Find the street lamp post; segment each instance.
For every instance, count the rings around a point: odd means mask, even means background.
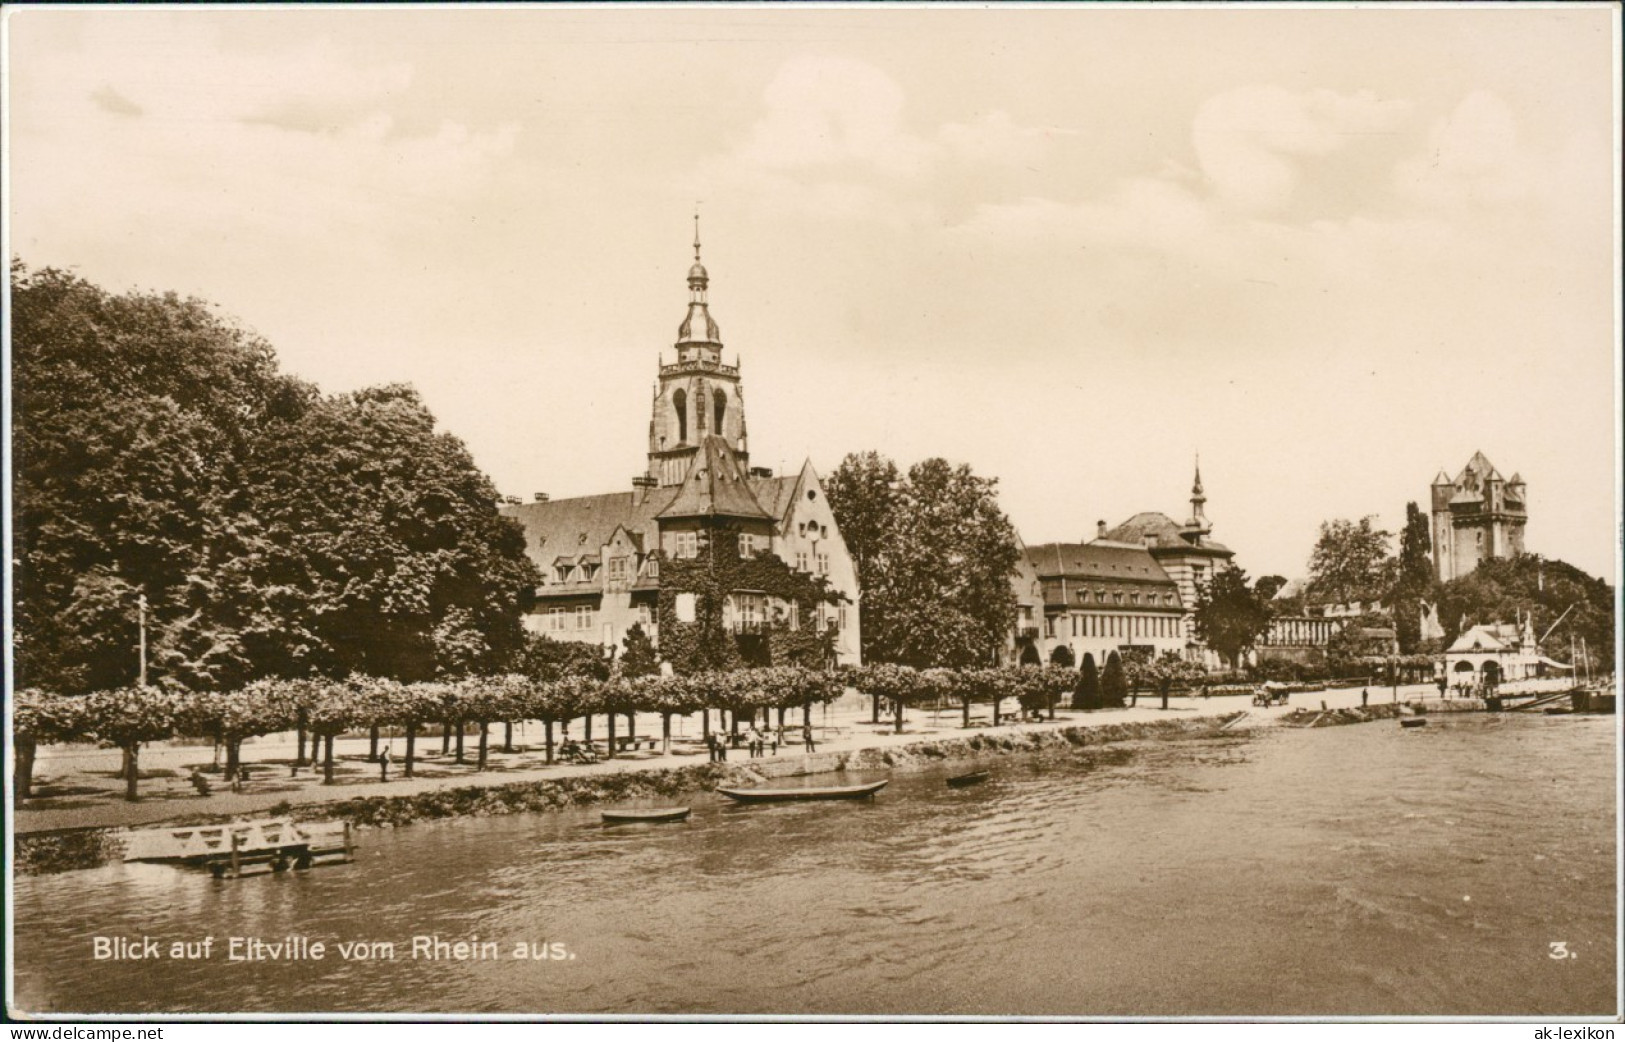
[[[144,592],[138,595],[138,617],[139,639],[138,649],[139,659],[139,686],[143,688],[147,687],[147,643],[146,630],[147,600]]]

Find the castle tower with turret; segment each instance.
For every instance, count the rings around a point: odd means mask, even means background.
[[[1523,533],[1528,517],[1524,483],[1518,473],[1506,480],[1481,452],[1476,452],[1453,482],[1441,468],[1431,487],[1433,556],[1436,576],[1442,583],[1471,573],[1483,559],[1514,557],[1524,552]]]

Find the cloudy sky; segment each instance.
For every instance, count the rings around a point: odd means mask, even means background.
[[[8,16],[9,252],[31,266],[69,266],[104,287],[173,290],[206,298],[274,343],[286,368],[334,392],[392,380],[413,383],[505,493],[571,495],[622,489],[643,466],[654,368],[684,315],[694,207],[700,205],[713,313],[743,366],[754,463],[832,469],[847,452],[874,448],[904,463],[940,454],[998,479],[1003,504],[1029,542],[1082,538],[1141,509],[1183,516],[1198,451],[1216,532],[1252,574],[1302,575],[1320,521],[1373,513],[1395,530],[1441,466],[1454,475],[1476,449],[1530,486],[1529,547],[1616,579],[1615,7],[1041,9],[843,8],[16,10]]]

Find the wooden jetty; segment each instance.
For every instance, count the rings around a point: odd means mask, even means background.
[[[257,872],[278,872],[353,861],[355,849],[350,824],[300,825],[285,818],[214,825],[161,828],[133,832],[127,838],[125,862],[168,863],[207,870],[217,878],[233,878]]]

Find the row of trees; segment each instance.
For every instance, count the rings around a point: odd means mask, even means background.
[[[568,674],[550,682],[515,674],[468,678],[457,681],[404,683],[390,679],[356,675],[342,682],[262,679],[233,692],[193,692],[174,688],[130,686],[80,696],[49,694],[32,688],[18,692],[15,709],[17,792],[29,796],[35,750],[39,744],[97,740],[123,749],[127,798],[137,799],[141,745],[180,736],[213,738],[226,750],[226,778],[237,775],[242,743],[257,736],[298,729],[315,737],[327,782],[333,782],[335,737],[359,729],[400,728],[405,733],[404,774],[413,776],[419,732],[433,725],[456,735],[459,763],[465,725],[476,725],[478,770],[487,767],[491,724],[527,720],[543,722],[547,761],[554,762],[556,726],[566,735],[571,720],[586,718],[601,714],[608,717],[610,752],[614,754],[616,716],[627,716],[629,735],[639,713],[659,714],[668,750],[672,717],[701,711],[708,731],[710,709],[751,717],[761,710],[783,710],[832,701],[843,692],[845,680],[838,674],[796,667],[770,668],[686,675],[594,677]]]
[[[958,702],[968,727],[972,704],[991,704],[996,726],[1005,702],[1014,698],[1026,712],[1054,717],[1057,705],[1070,695],[1072,709],[1119,707],[1142,684],[1161,693],[1164,709],[1172,687],[1199,679],[1201,669],[1171,653],[1153,661],[1109,656],[1103,676],[1088,656],[1081,671],[1059,666],[1032,666],[916,669],[898,664],[877,664],[836,672],[792,666],[660,676],[563,674],[549,681],[516,674],[415,683],[358,675],[341,682],[263,678],[232,692],[194,692],[172,687],[128,686],[79,696],[24,689],[17,694],[15,782],[20,797],[29,797],[37,745],[96,740],[122,749],[127,799],[137,799],[142,744],[178,737],[211,737],[226,752],[225,778],[238,776],[243,742],[258,736],[298,729],[301,736],[299,762],[303,762],[304,733],[312,735],[327,784],[334,782],[334,741],[340,734],[371,728],[374,759],[379,728],[397,728],[405,735],[403,774],[413,777],[420,732],[437,725],[445,742],[455,733],[458,762],[463,762],[463,733],[472,724],[478,737],[476,770],[487,767],[491,724],[533,720],[543,723],[547,763],[555,761],[556,737],[567,736],[570,721],[584,718],[589,741],[593,715],[606,716],[611,756],[616,746],[616,719],[625,716],[630,736],[638,713],[659,715],[668,752],[672,718],[698,712],[708,734],[712,709],[732,714],[734,724],[766,711],[801,708],[808,723],[812,705],[836,700],[849,685],[876,698],[876,721],[881,698],[892,704],[896,730],[902,731],[905,707]]]

